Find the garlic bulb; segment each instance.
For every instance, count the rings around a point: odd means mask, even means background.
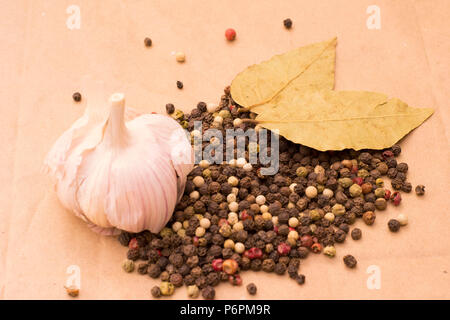
[[[183,193],[188,173],[193,169],[193,153],[189,140],[180,125],[168,116],[156,114],[139,114],[131,109],[125,107],[124,94],[116,93],[111,96],[110,101],[109,116],[104,114],[101,107],[93,108],[88,106],[83,117],[77,120],[56,142],[47,156],[45,163],[47,171],[56,179],[55,186],[58,197],[63,205],[85,221],[93,230],[106,235],[118,234],[120,229],[132,232],[147,230],[158,233],[169,220],[176,205]]]

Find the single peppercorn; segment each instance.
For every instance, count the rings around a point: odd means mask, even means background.
[[[171,115],[172,114],[175,112],[175,108],[173,104],[171,103],[167,103],[169,104],[165,104],[167,105],[165,106],[167,114]]]
[[[74,92],[76,93],[73,93],[72,97],[75,102],[80,102],[82,99],[82,97],[80,93],[78,92]]]
[[[362,233],[361,229],[357,228],[354,228],[351,233],[351,236],[353,240],[357,240],[361,239],[362,235]]]
[[[343,259],[345,265],[349,268],[355,268],[357,264],[357,261],[354,256],[350,255],[345,255]]]
[[[400,229],[400,225],[401,226],[399,221],[395,219],[390,219],[388,222],[388,227],[391,232],[396,232]]]
[[[184,85],[183,86],[183,82],[179,81],[177,81],[176,84],[178,89],[182,89]]]
[[[135,268],[134,261],[130,260],[131,259],[127,259],[123,261],[122,266],[123,270],[129,273],[134,271],[134,266]]]
[[[251,284],[248,284],[246,288],[247,288],[248,293],[251,295],[255,295],[257,292],[257,288],[255,284],[253,283],[249,283]]]
[[[292,20],[290,18],[286,18],[288,19],[283,20],[283,24],[286,29],[291,29],[292,25]]]
[[[144,40],[144,43],[146,47],[148,47],[152,46],[152,40],[148,37],[147,36]]]
[[[305,282],[305,277],[306,279],[305,275],[302,274],[298,274],[298,275],[295,280],[296,280],[296,281],[299,285],[303,285]]]
[[[79,294],[79,288],[77,286],[73,285],[72,285],[67,287],[68,286],[63,287],[65,288],[68,295],[72,297],[77,297]]]
[[[415,187],[415,191],[416,195],[421,196],[423,196],[425,192],[425,186],[423,185],[418,185]]]
[[[154,298],[159,298],[161,295],[161,291],[159,287],[158,286],[154,286],[151,290],[151,293]]]
[[[206,299],[210,300],[215,298],[215,289],[209,285],[202,290],[202,295],[204,299]]]

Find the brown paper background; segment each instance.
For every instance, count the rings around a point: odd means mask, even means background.
[[[163,112],[165,103],[171,102],[188,112],[198,101],[219,102],[223,87],[244,67],[295,47],[337,36],[336,89],[355,89],[379,91],[398,97],[414,107],[435,107],[435,114],[419,128],[406,137],[402,143],[403,152],[400,158],[410,165],[409,181],[426,185],[426,195],[422,200],[413,194],[405,195],[402,205],[379,214],[374,226],[367,227],[358,222],[363,231],[363,239],[357,242],[348,238],[345,244],[337,246],[337,257],[331,260],[323,255],[310,257],[302,263],[301,270],[306,276],[306,284],[300,287],[286,276],[249,272],[243,273],[244,283],[255,282],[258,287],[257,299],[308,299],[329,298],[372,299],[393,298],[397,299],[450,298],[450,221],[448,193],[449,187],[449,100],[450,4],[447,0],[431,1],[193,1],[99,1],[60,1],[23,0],[2,2],[0,13],[1,59],[0,182],[0,299],[68,299],[63,286],[67,280],[66,267],[77,264],[81,270],[81,299],[150,299],[150,289],[157,281],[145,276],[125,274],[119,266],[127,251],[115,239],[98,236],[60,206],[48,178],[39,173],[44,157],[56,138],[82,114],[86,101],[76,105],[71,98],[73,91],[84,91],[82,77],[86,75],[105,80],[112,90],[124,90],[129,105],[141,110]],[[236,288],[223,283],[217,289],[217,298],[251,299],[244,286]],[[375,3],[381,7],[381,30],[367,30],[366,7]],[[394,235],[387,230],[386,221],[401,212],[409,214],[410,224]],[[68,30],[66,9],[71,3],[81,7],[81,30]],[[366,268],[375,264],[381,269],[381,290],[368,290]],[[356,270],[346,269],[341,259],[349,252],[359,260]],[[237,29],[237,40],[231,44],[225,41],[223,33],[228,26]],[[177,50],[185,51],[187,62],[179,65],[170,53]],[[293,30],[283,29],[282,20],[289,16],[294,22]],[[155,44],[150,48],[144,48],[144,36],[150,36]],[[174,298],[186,298],[185,288],[175,292]],[[176,89],[175,80],[183,80],[184,90]]]

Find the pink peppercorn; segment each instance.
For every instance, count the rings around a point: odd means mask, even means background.
[[[262,250],[256,247],[253,247],[248,250],[244,252],[244,256],[250,259],[258,259],[262,257]]]
[[[277,235],[278,233],[278,226],[274,226],[274,231]]]
[[[129,245],[129,249],[138,249],[139,247],[138,242],[136,238],[132,238],[130,241],[128,247]]]
[[[394,153],[392,151],[388,150],[387,150],[383,152],[382,155],[384,158],[386,160],[393,157],[394,155]]]
[[[251,219],[253,217],[247,213],[247,210],[244,210],[240,212],[240,219],[243,220]]]
[[[161,250],[157,250],[157,252],[160,258],[162,255]]]
[[[301,237],[300,242],[301,240],[301,245],[308,248],[312,246],[313,244],[313,240],[311,236],[309,235],[305,235]]]
[[[394,192],[391,197],[391,198],[393,201],[395,206],[398,206],[400,203],[402,199],[401,196],[402,195],[398,192]]]
[[[385,197],[384,195],[385,200],[389,200],[391,196],[391,191],[389,190],[385,190]]]
[[[321,252],[322,248],[321,244],[319,243],[315,243],[311,246],[311,250],[315,253],[317,253]]]
[[[242,284],[242,277],[241,279],[240,275],[236,274],[237,275],[229,275],[228,279],[231,284],[235,286],[238,286]]]
[[[362,185],[364,181],[363,178],[359,177],[355,177],[354,179],[353,177],[353,183],[357,184],[361,186]]]
[[[358,171],[358,166],[353,166],[351,170],[351,173],[356,174]]]
[[[212,262],[212,266],[215,271],[222,271],[223,265],[223,260],[219,258],[220,259],[214,259]]]
[[[289,230],[292,231],[296,231],[296,229],[292,227],[289,227]]]
[[[228,41],[232,41],[235,40],[236,35],[236,31],[234,29],[230,28],[225,31],[225,36]]]
[[[196,236],[194,236],[193,239],[193,245],[197,247],[199,246],[199,238]]]
[[[218,223],[218,226],[221,227],[226,224],[229,224],[227,220],[228,219],[222,218],[221,218]]]
[[[291,249],[291,247],[286,243],[283,242],[279,244],[277,248],[278,253],[282,256],[285,256],[289,254]]]

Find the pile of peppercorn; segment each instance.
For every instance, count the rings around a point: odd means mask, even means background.
[[[286,273],[301,286],[305,281],[305,276],[299,273],[300,262],[311,252],[315,254],[323,253],[332,258],[336,253],[335,243],[343,243],[349,232],[354,240],[361,239],[361,229],[349,227],[360,217],[368,226],[374,223],[377,211],[386,209],[388,202],[399,205],[401,201],[400,191],[410,192],[413,186],[405,180],[409,165],[396,160],[402,149],[397,145],[385,150],[321,152],[290,142],[280,136],[279,149],[280,168],[278,173],[272,176],[261,176],[259,164],[248,164],[248,149],[245,159],[238,159],[228,164],[210,164],[203,159],[189,175],[184,194],[167,226],[158,235],[146,231],[136,234],[124,232],[119,236],[120,244],[130,247],[122,268],[131,273],[135,268],[135,261],[141,260],[137,265],[138,273],[162,280],[161,286],[152,287],[151,294],[155,297],[172,295],[176,287],[187,286],[188,297],[196,298],[200,293],[206,299],[213,299],[215,295],[214,287],[224,280],[238,286],[243,282],[239,271],[249,270],[271,272],[281,275]],[[225,137],[225,129],[237,128],[246,129],[255,127],[255,123],[244,119],[254,119],[256,115],[246,111],[233,101],[227,86],[218,107],[210,113],[205,102],[201,102],[187,115],[170,104],[166,106],[167,112],[195,136],[194,121],[203,121],[203,131],[213,127],[222,131]],[[350,255],[345,255],[344,262],[350,269],[356,266],[356,259]],[[383,175],[391,179],[392,192],[386,186]],[[247,289],[251,295],[256,293],[256,286],[252,283]],[[400,226],[390,221],[389,229],[397,231]],[[224,159],[227,143],[236,143],[232,140],[224,142]],[[203,142],[204,149],[211,142]]]

